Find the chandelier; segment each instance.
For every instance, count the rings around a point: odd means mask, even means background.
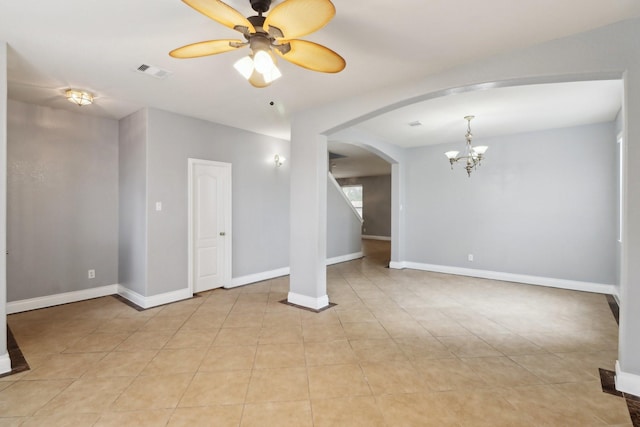
[[[465,136],[466,140],[466,145],[465,152],[459,156],[460,152],[458,151],[449,151],[443,154],[448,158],[451,165],[451,169],[453,170],[453,165],[460,160],[465,160],[465,168],[470,178],[472,170],[476,168],[476,166],[481,164],[484,154],[488,148],[488,146],[472,146],[471,143],[473,136],[470,127],[470,122],[476,116],[470,115],[463,118],[468,121],[467,132]]]

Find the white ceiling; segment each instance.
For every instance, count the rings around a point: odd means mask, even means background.
[[[391,3],[387,0],[333,0],[338,14],[326,27],[303,38],[325,45],[343,55],[348,67],[339,74],[315,73],[280,60],[283,77],[265,90],[252,88],[231,66],[246,50],[202,58],[183,60],[171,58],[167,53],[176,47],[202,40],[242,37],[237,33],[207,18],[177,0],[26,0],[2,2],[0,13],[0,39],[9,42],[9,98],[17,100],[119,119],[145,106],[158,108],[281,138],[289,139],[289,120],[292,113],[392,85],[402,79],[403,83],[483,58],[640,16],[640,3],[636,0],[541,0],[525,2],[509,0],[403,0]],[[550,99],[557,104],[557,89],[531,87],[495,90],[454,96],[465,103],[438,99],[381,116],[359,126],[384,137],[406,146],[459,140],[465,129],[464,115],[476,114],[472,127],[478,136],[525,129],[537,120],[531,112],[549,112]],[[563,87],[574,101],[562,108],[582,118],[612,114],[593,99],[617,90],[614,84],[588,88],[577,83]],[[70,87],[90,90],[98,96],[94,105],[80,108],[65,101],[61,94]],[[167,79],[157,79],[133,71],[143,62],[173,72]],[[247,0],[227,0],[246,17],[254,14]],[[424,126],[409,129],[407,122],[420,120]],[[547,114],[549,120],[557,118],[556,114]],[[603,107],[599,112],[586,107]]]

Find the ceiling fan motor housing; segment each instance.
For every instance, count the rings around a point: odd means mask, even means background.
[[[268,11],[270,7],[271,1],[272,0],[250,0],[251,5],[253,9],[254,10],[259,13],[263,13]]]

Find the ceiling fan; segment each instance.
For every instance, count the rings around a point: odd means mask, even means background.
[[[172,50],[169,54],[175,58],[195,58],[227,52],[249,46],[251,53],[235,63],[234,67],[255,87],[266,87],[282,75],[276,65],[275,53],[280,57],[294,64],[313,71],[335,73],[342,71],[347,64],[339,54],[324,46],[298,38],[318,30],[328,23],[335,14],[335,8],[330,0],[286,0],[278,5],[265,17],[262,15],[270,9],[271,0],[250,0],[251,6],[259,15],[246,18],[234,8],[219,0],[181,0],[197,11],[229,28],[236,30],[244,35],[245,40],[233,39],[210,40],[194,43]]]

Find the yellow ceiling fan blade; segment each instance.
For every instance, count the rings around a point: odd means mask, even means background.
[[[255,28],[242,14],[232,7],[221,1],[217,0],[182,0],[183,2],[197,11],[214,20],[229,28],[237,30],[244,33],[243,27],[248,29],[248,33],[255,33]]]
[[[286,60],[292,63],[307,69],[320,72],[331,73],[336,73],[341,71],[346,67],[346,62],[339,54],[324,46],[311,42],[303,40],[289,40],[285,42],[290,45],[290,50],[284,54],[279,48],[274,49],[276,53]]]
[[[191,44],[172,50],[169,55],[175,58],[183,59],[200,57],[218,54],[234,50],[247,45],[247,43],[240,40],[224,39],[220,40],[205,41]]]
[[[282,34],[281,38],[288,39],[295,39],[311,33],[321,28],[329,22],[335,14],[335,8],[330,0],[286,0],[274,8],[267,16],[263,26],[268,32],[270,27],[276,27]],[[269,33],[278,38],[277,31],[272,31]]]

